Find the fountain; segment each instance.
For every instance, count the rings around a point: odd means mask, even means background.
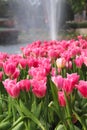
[[[53,40],[57,39],[57,29],[56,16],[56,0],[52,1],[54,0],[50,0],[50,31],[52,40]]]
[[[57,5],[57,0],[53,0],[55,1],[51,0],[48,2],[47,0],[48,4],[47,2],[47,9],[48,17],[49,21],[48,19],[49,23],[50,35],[50,36],[52,40],[58,39],[57,38],[57,16],[56,18],[57,11],[57,7],[56,9]],[[50,9],[49,7],[50,4]]]
[[[31,32],[33,36],[33,40],[37,40],[40,39],[42,40],[45,39],[53,40],[57,40],[58,36],[58,31],[59,25],[58,25],[60,17],[61,4],[60,0],[47,0],[49,1],[45,0],[44,1],[40,0],[27,0],[25,3],[25,0],[21,0],[21,2],[16,0],[17,6],[15,6],[11,4],[10,7],[14,8],[14,12],[15,18],[17,22],[17,28],[19,28],[21,30],[25,30],[26,32],[31,31],[30,34]],[[34,38],[38,35],[37,34],[39,35],[39,33],[38,34],[37,32],[37,30],[41,31],[40,33],[41,36],[41,34],[46,34],[44,38],[43,36],[43,39],[40,38],[42,37],[40,36],[38,36],[36,39]]]
[[[13,52],[17,51],[17,47],[19,51],[19,47],[24,46],[28,43],[32,43],[34,41],[39,40],[43,41],[44,40],[58,40],[59,30],[60,25],[61,21],[61,16],[65,17],[64,16],[60,14],[62,8],[60,7],[64,5],[60,2],[66,1],[64,0],[26,0],[9,0],[9,6],[11,15],[14,21],[15,20],[16,22],[14,27],[18,30],[20,30],[20,34],[18,36],[18,45],[17,43],[15,47],[15,44],[13,45],[14,47],[11,47],[11,45],[5,47],[9,47],[5,49],[6,52],[9,48],[13,48],[15,50],[9,49]],[[10,41],[9,44],[11,44]],[[15,49],[16,47],[16,51]],[[64,8],[63,9],[64,11]]]

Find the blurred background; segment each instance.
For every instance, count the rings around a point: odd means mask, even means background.
[[[0,51],[2,52],[15,53],[19,53],[20,51],[20,47],[25,46],[37,40],[42,40],[40,41],[47,40],[51,40],[50,33],[49,34],[51,23],[51,22],[49,18],[50,13],[51,13],[49,9],[50,7],[50,0],[46,1],[48,0],[0,0]],[[57,29],[58,35],[58,40],[67,39],[69,39],[75,37],[80,34],[81,30],[79,31],[75,30],[79,28],[81,29],[85,29],[87,28],[87,21],[86,23],[87,17],[87,0],[56,0],[56,24],[58,24]],[[85,36],[86,34],[86,30],[85,31]]]

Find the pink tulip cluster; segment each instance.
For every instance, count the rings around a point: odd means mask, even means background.
[[[77,83],[78,85],[79,79],[79,75],[76,74],[78,73],[73,73],[71,74],[67,74],[67,78],[63,78],[63,77],[59,75],[58,76],[54,76],[53,75],[52,80],[56,86],[58,90],[58,95],[59,101],[61,106],[65,106],[66,105],[64,95],[64,93],[65,91],[68,97],[72,92],[74,88],[75,90]]]
[[[77,40],[72,39],[72,40],[65,41],[67,40],[57,41],[43,41],[45,42],[37,41],[30,44],[25,47],[21,47],[22,54],[15,54],[11,55],[4,53],[0,53],[0,81],[2,81],[4,86],[6,90],[9,95],[15,98],[19,96],[21,91],[25,91],[27,92],[31,89],[33,94],[40,98],[45,96],[46,95],[47,87],[47,76],[50,75],[52,80],[55,84],[58,89],[58,96],[63,107],[65,105],[64,96],[64,91],[69,95],[72,93],[73,89],[77,89],[81,93],[83,97],[87,97],[87,85],[86,81],[82,79],[84,81],[79,81],[79,79],[81,75],[77,71],[77,69],[81,69],[84,65],[86,69],[87,67],[87,41],[80,36],[79,36]],[[66,77],[63,77],[62,72],[63,69],[65,69],[67,74],[66,73]],[[71,74],[68,73],[68,69],[69,70]],[[73,65],[73,63],[75,65],[75,69]],[[86,80],[87,78],[87,74],[85,78]]]
[[[8,55],[5,60],[1,59],[2,66],[1,67],[0,75],[0,79],[2,82],[7,92],[11,97],[15,98],[19,97],[21,91],[26,91],[27,93],[30,89],[31,88],[33,93],[38,97],[40,98],[45,96],[46,94],[47,85],[46,87],[47,80],[47,76],[50,72],[51,66],[49,58],[38,58],[30,56],[30,57],[25,58],[24,59],[22,55]],[[1,56],[3,55],[5,54],[1,54]],[[23,75],[22,73],[23,71]]]

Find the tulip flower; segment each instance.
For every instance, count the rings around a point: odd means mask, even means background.
[[[66,107],[66,100],[65,102],[64,92],[63,91],[59,91],[58,94],[58,98],[60,106],[64,107],[65,105]]]
[[[11,97],[16,98],[18,97],[20,93],[20,89],[16,81],[16,80],[5,79],[7,80],[3,81],[3,84],[7,92]]]
[[[65,67],[66,63],[66,60],[63,58],[59,58],[56,60],[56,64],[58,68],[62,68]]]
[[[72,80],[68,78],[64,78],[63,82],[63,86],[62,89],[68,94],[70,94],[73,90],[75,86],[73,84],[73,80]]]
[[[87,98],[87,81],[81,80],[80,79],[78,86],[77,84],[77,88],[81,95],[85,98]]]
[[[57,75],[59,76],[54,76],[51,78],[54,83],[58,89],[62,89],[63,85],[63,82],[64,80],[61,75]]]
[[[68,74],[67,72],[67,78],[72,81],[72,85],[75,86],[77,84],[78,84],[80,76],[81,75],[79,75],[76,73]]]
[[[13,61],[13,63],[7,62],[3,64],[4,71],[7,76],[11,76],[15,71],[16,70],[16,66],[15,65]]]
[[[27,79],[23,79],[25,80],[20,80],[19,82],[19,86],[20,90],[24,91],[25,89],[27,93],[30,89],[30,81]]]
[[[83,63],[84,63],[83,56],[79,55],[81,56],[76,56],[75,61],[76,66],[80,68],[81,68]]]
[[[46,91],[47,87],[46,86],[46,82],[44,82],[44,80],[39,81],[34,79],[32,79],[31,84],[32,88],[32,92],[37,96],[35,97],[41,98],[45,96],[46,95]]]

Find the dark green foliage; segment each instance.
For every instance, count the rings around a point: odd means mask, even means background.
[[[67,22],[67,25],[72,28],[87,28],[87,22]]]
[[[80,12],[78,13],[82,12],[83,9],[86,8],[87,4],[86,6],[87,2],[87,0],[67,0],[71,5],[74,12],[75,13],[76,13]]]

